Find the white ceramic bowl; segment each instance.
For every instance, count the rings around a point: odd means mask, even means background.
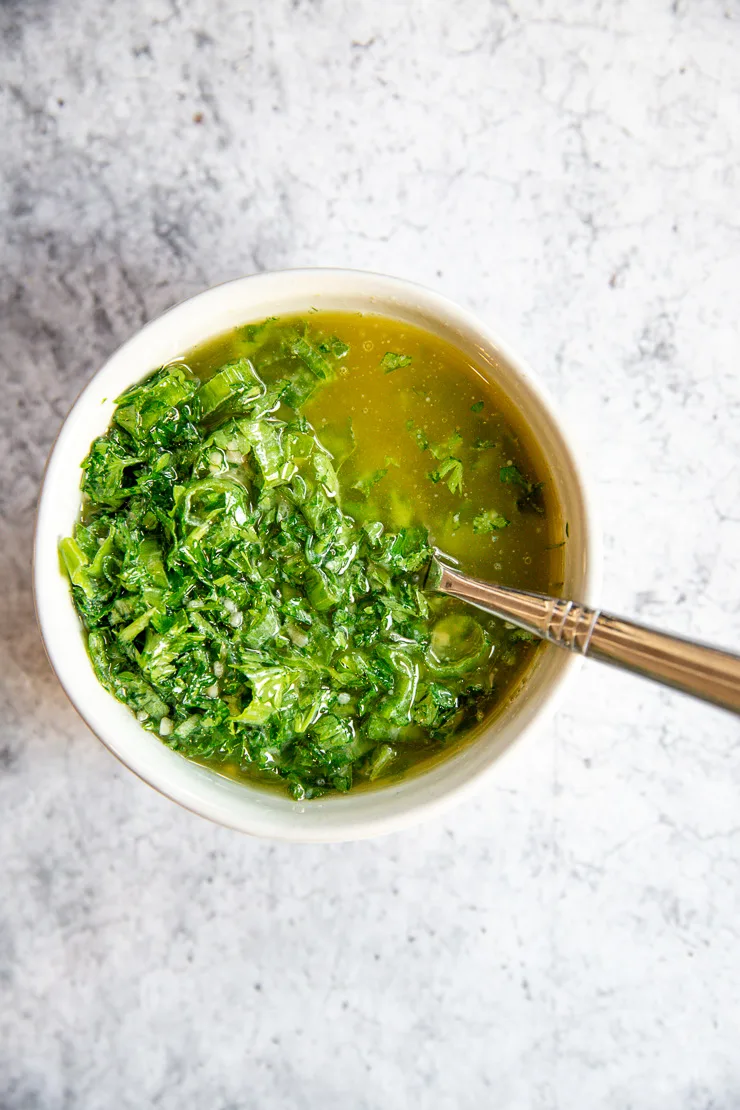
[[[476,740],[440,764],[397,784],[303,803],[228,779],[177,754],[138,724],[133,714],[98,683],[90,663],[66,578],[60,573],[57,542],[70,533],[80,507],[80,466],[93,439],[107,430],[118,394],[155,368],[205,340],[244,323],[272,315],[304,312],[311,308],[379,313],[421,326],[452,342],[509,395],[528,423],[550,469],[571,528],[566,552],[565,593],[589,603],[599,562],[596,538],[582,471],[551,400],[526,364],[485,324],[444,297],[409,282],[370,273],[334,269],[307,269],[255,275],[213,288],[177,306],[143,328],[111,357],[82,392],[63,426],[48,463],[38,508],[34,578],[38,618],[50,661],[67,694],[90,728],[122,762],[153,787],[192,811],[233,828],[264,837],[302,841],[350,840],[394,831],[441,811],[490,777],[502,752],[552,712],[556,695],[578,659],[553,647],[543,651],[521,693]]]

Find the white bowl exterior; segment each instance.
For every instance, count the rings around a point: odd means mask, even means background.
[[[581,470],[552,401],[525,363],[487,326],[445,298],[410,282],[359,271],[309,269],[277,272],[239,279],[209,290],[177,306],[142,329],[113,355],[82,392],[63,426],[48,463],[38,508],[34,578],[37,613],[48,656],[67,694],[90,728],[123,763],[156,789],[195,812],[233,828],[271,838],[305,841],[349,840],[391,832],[442,810],[488,776],[502,752],[554,709],[554,697],[578,660],[567,652],[552,648],[544,650],[521,692],[475,741],[427,771],[386,787],[302,803],[228,779],[177,754],[138,724],[131,712],[100,685],[92,668],[66,578],[60,571],[57,542],[71,532],[80,507],[80,467],[93,439],[109,427],[117,395],[155,368],[195,346],[234,327],[271,315],[302,313],[310,309],[380,313],[426,328],[456,345],[509,396],[521,412],[548,463],[570,525],[564,588],[566,595],[590,603],[600,562],[597,536]]]

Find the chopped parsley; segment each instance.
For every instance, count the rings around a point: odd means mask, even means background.
[[[542,500],[543,482],[532,482],[525,478],[517,466],[510,464],[500,468],[499,476],[502,483],[518,487],[522,491],[517,500],[517,506],[520,511],[532,511],[544,514],[544,506]]]
[[[245,325],[238,330],[240,335],[249,343],[254,343],[264,334],[271,324],[277,320],[277,317],[269,317],[258,323]]]
[[[435,483],[444,481],[451,493],[463,493],[463,464],[461,459],[451,452],[457,451],[463,443],[463,437],[457,429],[451,435],[445,443],[429,446],[432,455],[440,461],[440,465],[435,469],[428,472],[428,477]]]
[[[398,369],[409,365],[412,361],[412,356],[395,353],[390,351],[385,353],[380,364],[385,373],[390,373]]]
[[[343,341],[336,336],[332,336],[327,340],[317,343],[318,350],[325,355],[330,355],[337,359],[343,359],[349,352],[349,346]]]
[[[461,493],[463,488],[463,465],[460,459],[455,457],[447,457],[440,465],[437,469],[429,472],[429,476],[433,482],[445,481],[446,484],[451,493]]]
[[[477,534],[484,534],[503,529],[507,527],[510,523],[508,519],[494,510],[489,510],[481,513],[473,519],[473,531]]]
[[[500,481],[503,483],[527,487],[528,484],[518,468],[514,465],[508,465],[500,468]]]
[[[355,481],[351,488],[352,493],[357,493],[366,498],[373,487],[384,479],[391,467],[398,467],[398,462],[390,458],[386,458],[384,467],[380,468],[368,475]]]
[[[399,463],[394,459],[342,489],[337,469],[356,449],[351,420],[326,428],[326,443],[300,409],[322,383],[331,382],[348,346],[334,337],[316,342],[306,328],[280,324],[242,329],[242,337],[257,349],[220,367],[203,382],[182,362],[162,367],[119,397],[110,428],[93,443],[83,465],[83,510],[71,536],[60,543],[60,554],[86,634],[91,662],[102,685],[134,712],[141,726],[187,757],[281,782],[294,798],[309,798],[395,773],[407,744],[440,744],[481,718],[492,694],[476,674],[491,654],[491,635],[473,616],[430,605],[420,587],[421,574],[432,553],[426,529],[417,525],[390,529],[382,519],[355,519],[346,507],[354,501],[366,512],[370,491]],[[432,478],[461,493],[464,465],[453,452],[463,440],[458,431],[432,452],[439,464]]]
[[[463,444],[463,437],[459,430],[455,430],[445,443],[430,447],[433,456],[438,459],[442,459],[451,455]]]

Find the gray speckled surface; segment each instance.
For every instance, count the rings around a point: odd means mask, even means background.
[[[526,353],[582,432],[605,522],[605,606],[730,644],[740,642],[739,101],[740,12],[734,0],[575,0],[238,3],[234,0],[6,1],[0,5],[2,40],[2,412],[2,656],[0,660],[0,1106],[5,1110],[129,1108],[446,1108],[732,1110],[740,1104],[740,738],[737,720],[591,665],[550,731],[512,752],[492,789],[438,823],[374,843],[304,848],[253,842],[182,812],[121,769],[83,727],[50,673],[33,623],[29,565],[33,507],[46,453],[66,410],[86,377],[145,320],[202,287],[252,270],[331,263],[384,270],[432,284],[491,319]]]

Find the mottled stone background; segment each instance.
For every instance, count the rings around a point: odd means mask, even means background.
[[[551,729],[511,753],[492,788],[442,821],[374,843],[308,847],[270,846],[209,825],[159,797],[111,760],[70,708],[47,666],[33,621],[30,582],[31,519],[47,450],[76,392],[106,357],[144,321],[205,286],[252,271],[320,263],[377,269],[420,280],[473,307],[526,353],[580,431],[601,505],[606,540],[603,604],[691,634],[739,645],[740,493],[740,215],[740,8],[737,0],[315,0],[1,0],[2,358],[2,656],[0,660],[0,1107],[4,1110],[192,1109],[459,1110],[736,1110],[740,1103],[740,735],[736,719],[590,665]]]

